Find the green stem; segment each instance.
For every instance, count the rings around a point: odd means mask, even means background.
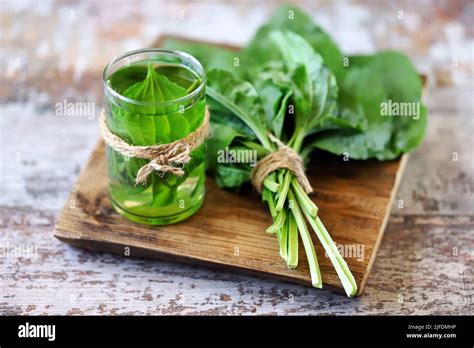
[[[281,184],[280,193],[277,201],[276,210],[279,211],[282,209],[286,200],[289,188],[293,177],[293,173],[289,170],[285,170],[284,175],[283,183]],[[300,150],[305,134],[304,130],[300,130],[294,132],[288,144],[291,147],[297,152]]]
[[[238,139],[238,143],[239,142],[250,149],[255,150],[257,155],[257,158],[259,158],[263,157],[269,153],[269,150],[267,149],[259,143],[255,142],[256,141]]]
[[[269,190],[264,188],[262,191],[262,199],[268,203],[269,209],[273,220],[275,218],[277,214],[275,210],[275,203],[273,195]]]
[[[279,242],[280,250],[280,254],[281,258],[287,262],[288,262],[288,224],[286,221],[278,231],[277,233],[277,237]]]
[[[312,285],[317,288],[322,288],[322,280],[317,259],[316,253],[311,238],[298,205],[295,197],[291,189],[289,192],[289,205],[292,212],[295,218],[307,257],[310,273],[311,277]]]
[[[296,221],[294,216],[292,212],[289,212],[287,220],[288,222],[288,251],[287,266],[292,269],[296,268],[298,264],[298,229]]]
[[[292,174],[289,170],[285,170],[284,172],[283,181],[280,188],[279,195],[276,206],[276,211],[280,211],[283,207],[286,200],[290,185],[292,176]]]
[[[243,110],[220,94],[212,88],[208,86],[206,89],[206,94],[220,104],[226,108],[242,120],[253,132],[264,147],[271,152],[274,148],[267,135],[262,128],[255,123],[250,116],[246,114]]]
[[[279,191],[281,186],[280,185],[280,184],[276,182],[276,175],[273,173],[272,173],[264,180],[263,185],[263,186],[272,192],[275,193]]]
[[[314,218],[317,216],[318,208],[316,205],[309,197],[303,189],[299,183],[296,178],[293,178],[291,182],[293,188],[296,196],[300,205],[310,212],[311,216]]]
[[[354,278],[347,264],[338,251],[337,247],[318,216],[315,220],[307,210],[302,210],[324,248],[332,263],[341,281],[345,291],[348,297],[351,297],[357,294],[357,286]]]
[[[285,222],[287,213],[286,214],[286,210],[282,210],[278,212],[275,213],[277,214],[273,224],[267,228],[266,232],[271,234],[275,234],[277,231],[281,229]]]
[[[297,129],[293,134],[292,138],[291,139],[288,143],[288,145],[292,147],[293,149],[294,150],[299,153],[300,152],[303,141],[306,135],[306,132],[302,129]]]

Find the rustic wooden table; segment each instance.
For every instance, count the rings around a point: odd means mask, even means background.
[[[101,69],[111,57],[124,51],[144,47],[164,32],[242,45],[277,4],[237,3],[191,3],[167,5],[148,2],[119,6],[109,1],[59,4],[46,2],[3,1],[1,7],[2,52],[0,142],[0,314],[329,314],[473,314],[474,221],[473,64],[472,49],[474,34],[472,29],[473,7],[468,1],[437,1],[412,5],[364,1],[315,4],[302,3],[348,52],[367,52],[390,47],[408,52],[422,72],[428,74],[430,85],[428,93],[429,123],[425,143],[410,157],[379,252],[363,296],[355,299],[296,285],[175,263],[126,258],[76,249],[53,238],[52,231],[57,217],[79,172],[98,137],[97,116],[102,103]],[[60,107],[81,104],[94,107],[89,115],[73,110],[65,113]]]

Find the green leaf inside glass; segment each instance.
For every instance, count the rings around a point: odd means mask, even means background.
[[[197,89],[203,83],[198,75],[189,69],[179,65],[148,62],[122,67],[111,75],[106,83],[127,100],[110,103],[107,124],[111,131],[129,144],[140,146],[168,143],[184,138],[202,123],[204,116],[205,100],[204,96],[193,103],[178,102]],[[204,191],[204,174],[205,144],[191,152],[191,161],[184,166],[185,175],[181,177],[174,176],[168,173],[152,172],[145,185],[136,185],[135,180],[138,170],[149,160],[134,158],[128,158],[109,148],[107,150],[111,197],[115,205],[131,214],[138,216],[139,222],[161,222],[160,217],[167,221],[166,217],[177,216],[203,198]],[[169,222],[176,222],[171,217]]]

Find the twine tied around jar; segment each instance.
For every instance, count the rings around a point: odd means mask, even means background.
[[[313,190],[305,173],[303,160],[299,154],[290,147],[286,145],[279,139],[270,133],[268,135],[270,140],[277,145],[278,149],[259,160],[253,169],[251,175],[252,184],[258,192],[261,192],[263,183],[269,174],[279,169],[289,169],[295,176],[295,177],[306,193],[312,193]]]
[[[103,108],[100,117],[100,128],[103,139],[110,147],[122,155],[131,158],[149,159],[150,161],[139,169],[135,180],[135,184],[145,184],[149,175],[154,171],[158,171],[164,173],[168,173],[178,176],[183,176],[185,172],[182,167],[191,160],[190,153],[199,146],[203,144],[209,133],[209,124],[210,114],[206,105],[204,119],[202,123],[199,127],[184,138],[175,141],[170,143],[145,146],[135,146],[127,143],[119,137],[111,132],[106,123],[106,114]]]

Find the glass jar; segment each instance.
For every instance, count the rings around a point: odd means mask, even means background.
[[[205,112],[205,92],[206,76],[202,65],[193,57],[185,53],[155,49],[144,49],[127,53],[112,60],[105,68],[103,74],[106,120],[109,130],[130,145],[150,145],[170,143],[185,137],[198,128],[204,120]],[[145,159],[125,157],[107,145],[106,147],[109,181],[109,192],[113,206],[120,214],[133,221],[153,225],[160,225],[178,222],[190,216],[200,208],[204,199],[205,183],[205,143],[190,152],[191,160],[183,166],[185,174],[181,176],[154,171],[148,177],[145,184],[136,184],[135,180],[139,169],[150,161]]]

